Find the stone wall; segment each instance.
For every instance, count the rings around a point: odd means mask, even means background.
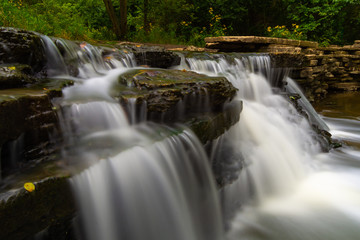
[[[343,91],[356,91],[360,90],[360,40],[358,40],[352,45],[340,47],[340,46],[319,47],[316,42],[303,41],[273,38],[247,36],[243,37],[227,37],[205,38],[207,48],[214,50],[225,52],[252,52],[269,53],[273,61],[274,67],[283,67],[291,69],[290,75],[303,89],[310,101],[318,100],[324,97],[328,92]]]
[[[356,91],[360,90],[360,41],[356,41],[353,45],[341,47],[334,46],[311,49],[310,53],[301,53],[301,66],[293,68],[290,76],[297,81],[297,82],[304,90],[309,99],[312,101],[323,98],[328,92],[341,91]]]

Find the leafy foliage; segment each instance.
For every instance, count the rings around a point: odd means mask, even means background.
[[[71,39],[75,39],[82,40],[96,37],[96,38],[105,36],[106,38],[113,37],[111,32],[108,28],[104,28],[104,23],[102,19],[107,19],[106,15],[101,15],[102,10],[96,11],[103,6],[99,4],[90,7],[92,3],[100,2],[96,1],[82,0],[78,1],[54,0],[3,0],[3,2],[0,6],[0,26],[21,28],[38,32],[48,35]],[[85,1],[88,5],[82,5]],[[84,6],[89,6],[86,8],[82,7]],[[93,18],[97,14],[97,18]],[[89,16],[84,18],[83,16]]]
[[[269,26],[267,29],[267,35],[271,37],[284,38],[294,39],[299,40],[306,40],[306,38],[303,34],[303,33],[300,28],[299,30],[299,25],[293,24],[291,29],[288,29],[285,25],[281,26],[277,26],[273,27],[273,28]]]
[[[209,36],[234,35],[261,35],[318,41],[323,45],[352,43],[356,39],[360,39],[360,32],[356,31],[360,26],[360,0],[241,0],[235,1],[229,0],[128,0],[127,14],[128,28],[127,40],[135,41],[165,43],[204,45],[203,38]],[[81,40],[93,39],[116,40],[103,0],[2,0],[0,7],[0,26],[16,27],[40,32],[48,35]],[[120,14],[119,1],[112,0],[116,14]]]
[[[299,24],[303,33],[307,36],[308,39],[320,41],[324,45],[332,43],[342,43],[344,30],[344,25],[348,23],[344,22],[346,12],[344,10],[347,5],[352,4],[352,1],[346,0],[316,0],[308,1],[288,0],[288,17],[293,21]]]

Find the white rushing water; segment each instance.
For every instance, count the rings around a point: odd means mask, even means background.
[[[80,77],[74,86],[64,90],[64,100],[62,104],[63,129],[66,141],[64,152],[67,159],[74,164],[87,165],[86,169],[73,177],[72,181],[79,205],[85,239],[166,240],[170,239],[187,240],[248,240],[253,239],[272,240],[355,240],[360,238],[360,158],[358,149],[346,147],[326,153],[321,152],[321,146],[314,138],[315,134],[307,119],[299,114],[286,97],[274,94],[273,86],[284,80],[270,68],[270,59],[265,56],[253,56],[242,59],[235,57],[231,63],[221,57],[216,60],[183,59],[179,69],[185,69],[214,76],[224,76],[238,89],[237,98],[245,103],[239,121],[218,142],[227,142],[232,150],[243,157],[244,167],[237,181],[223,189],[223,204],[243,206],[236,212],[225,237],[220,212],[220,205],[206,154],[196,137],[187,129],[169,129],[159,125],[136,124],[135,113],[131,113],[129,121],[122,109],[108,93],[119,75],[136,65],[132,59],[112,60],[111,64],[104,62],[100,59],[96,48],[88,45],[80,49],[75,49],[81,60],[86,58],[79,68]],[[336,120],[324,119],[329,123],[330,131],[337,137],[359,142],[358,122],[350,122],[355,126],[344,130],[344,123],[337,124]],[[291,80],[288,87],[292,91],[299,91]],[[323,122],[313,113],[314,121]],[[312,109],[305,100],[303,106]]]
[[[339,239],[354,240],[360,238],[360,171],[359,167],[360,159],[359,150],[344,146],[341,150],[333,150],[329,153],[321,153],[319,148],[312,138],[313,134],[308,122],[293,109],[284,98],[272,94],[269,84],[271,80],[244,68],[240,61],[236,61],[231,65],[222,59],[216,61],[200,61],[189,58],[188,63],[190,69],[207,74],[224,75],[239,89],[238,98],[244,100],[244,107],[239,124],[233,127],[227,137],[238,147],[243,154],[246,162],[246,168],[242,173],[238,181],[225,189],[225,197],[229,198],[228,202],[237,201],[244,198],[244,185],[251,186],[252,201],[244,202],[242,209],[238,211],[231,223],[231,227],[226,237],[231,240],[247,239],[306,240],[334,240]],[[354,120],[345,124],[344,120],[326,119],[329,124],[331,133],[335,136],[359,143],[359,122]],[[297,91],[296,86],[290,81],[289,86],[292,91]],[[317,116],[311,116],[319,123],[326,127]],[[302,103],[305,108],[309,107],[305,99]]]
[[[149,239],[158,240],[177,239],[200,240],[223,239],[222,219],[214,180],[209,165],[209,161],[201,144],[195,135],[189,130],[182,127],[175,129],[148,123],[136,124],[137,120],[144,121],[147,116],[142,109],[136,115],[135,99],[131,99],[128,107],[130,111],[129,119],[118,102],[110,96],[111,88],[116,82],[119,76],[135,65],[131,55],[125,55],[123,59],[112,59],[111,65],[101,62],[97,48],[87,45],[83,49],[73,48],[69,54],[78,55],[81,60],[85,54],[96,61],[81,61],[79,68],[80,78],[75,79],[75,85],[64,89],[61,106],[62,128],[65,140],[64,157],[76,174],[71,180],[80,210],[80,220],[84,230],[81,234],[84,239],[95,240],[131,239],[136,240]]]

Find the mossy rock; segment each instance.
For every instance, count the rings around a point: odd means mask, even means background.
[[[224,111],[214,114],[210,115],[200,116],[196,118],[193,118],[185,122],[185,123],[198,137],[200,141],[204,144],[213,140],[217,138],[227,131],[229,128],[237,123],[240,119],[240,114],[242,110],[243,106],[242,101],[236,100],[225,105]]]
[[[21,89],[12,89],[10,90],[0,90],[0,155],[1,173],[2,177],[9,175],[13,172],[23,168],[31,162],[44,158],[54,150],[54,141],[49,139],[51,135],[54,140],[59,134],[59,128],[57,115],[50,98],[45,90]],[[13,146],[19,146],[18,153],[14,153]],[[16,157],[16,161],[12,160]]]
[[[114,93],[115,97],[119,97],[122,104],[127,104],[130,98],[137,98],[136,104],[141,104],[145,101],[147,105],[147,111],[149,116],[159,116],[162,114],[167,114],[167,116],[160,116],[167,121],[172,121],[176,119],[174,115],[177,110],[178,104],[182,104],[183,111],[187,114],[194,114],[206,112],[214,112],[221,111],[224,104],[232,99],[236,93],[236,88],[224,77],[211,77],[190,71],[153,69],[137,69],[125,73],[119,77],[119,85],[124,86],[121,91]]]
[[[31,239],[37,233],[56,224],[65,223],[69,224],[75,213],[75,205],[70,185],[67,176],[63,177],[54,177],[45,179],[39,182],[35,183],[35,190],[32,192],[28,192],[23,188],[8,192],[5,194],[11,195],[4,198],[1,194],[0,205],[0,224],[1,228],[0,235],[0,239]],[[68,234],[65,230],[62,234]],[[58,238],[62,240],[66,238]]]
[[[4,90],[0,91],[0,145],[5,140],[9,139],[14,140],[22,133],[26,131],[40,126],[46,124],[56,122],[56,116],[54,112],[48,95],[44,92],[26,89],[19,89],[17,90]]]
[[[38,73],[43,70],[46,64],[46,60],[45,53],[42,42],[41,38],[38,34],[28,31],[11,28],[5,28],[1,27],[0,30],[0,64],[13,64],[13,63],[29,65],[31,68],[33,74]]]
[[[30,66],[29,65],[17,64],[12,64],[10,65],[6,65],[0,66],[0,89],[6,89],[24,87],[27,85],[34,83],[37,81],[35,78],[30,75],[32,70]]]

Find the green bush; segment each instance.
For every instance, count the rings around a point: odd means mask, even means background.
[[[272,26],[267,27],[266,34],[266,35],[270,37],[285,38],[299,40],[306,40],[306,36],[303,33],[302,29],[296,24],[292,24],[292,28],[287,28],[284,24],[283,26],[279,26],[271,27]]]
[[[334,44],[350,44],[356,39],[360,39],[360,32],[355,30],[360,27],[360,0],[278,0],[274,1],[252,0],[196,0],[149,0],[146,10],[144,0],[128,0],[128,33],[126,38],[133,41],[146,42],[180,44],[204,45],[204,38],[210,36],[233,35],[260,35],[317,41],[323,45]],[[35,31],[48,35],[70,39],[85,40],[95,39],[104,40],[117,40],[112,30],[112,24],[102,0],[1,0],[0,11],[0,26],[12,27]],[[113,0],[115,13],[119,15],[119,0]]]
[[[4,0],[0,8],[0,26],[19,28],[38,32],[46,35],[76,40],[87,40],[92,38],[99,39],[114,39],[114,35],[108,27],[103,26],[103,23],[97,22],[93,19],[99,20],[106,19],[106,11],[98,11],[95,4],[91,9],[90,2],[84,1],[46,0]],[[97,0],[91,3],[98,2],[97,7],[102,7],[101,2]],[[90,13],[98,16],[95,18],[89,15]],[[82,4],[87,2],[87,6]]]

